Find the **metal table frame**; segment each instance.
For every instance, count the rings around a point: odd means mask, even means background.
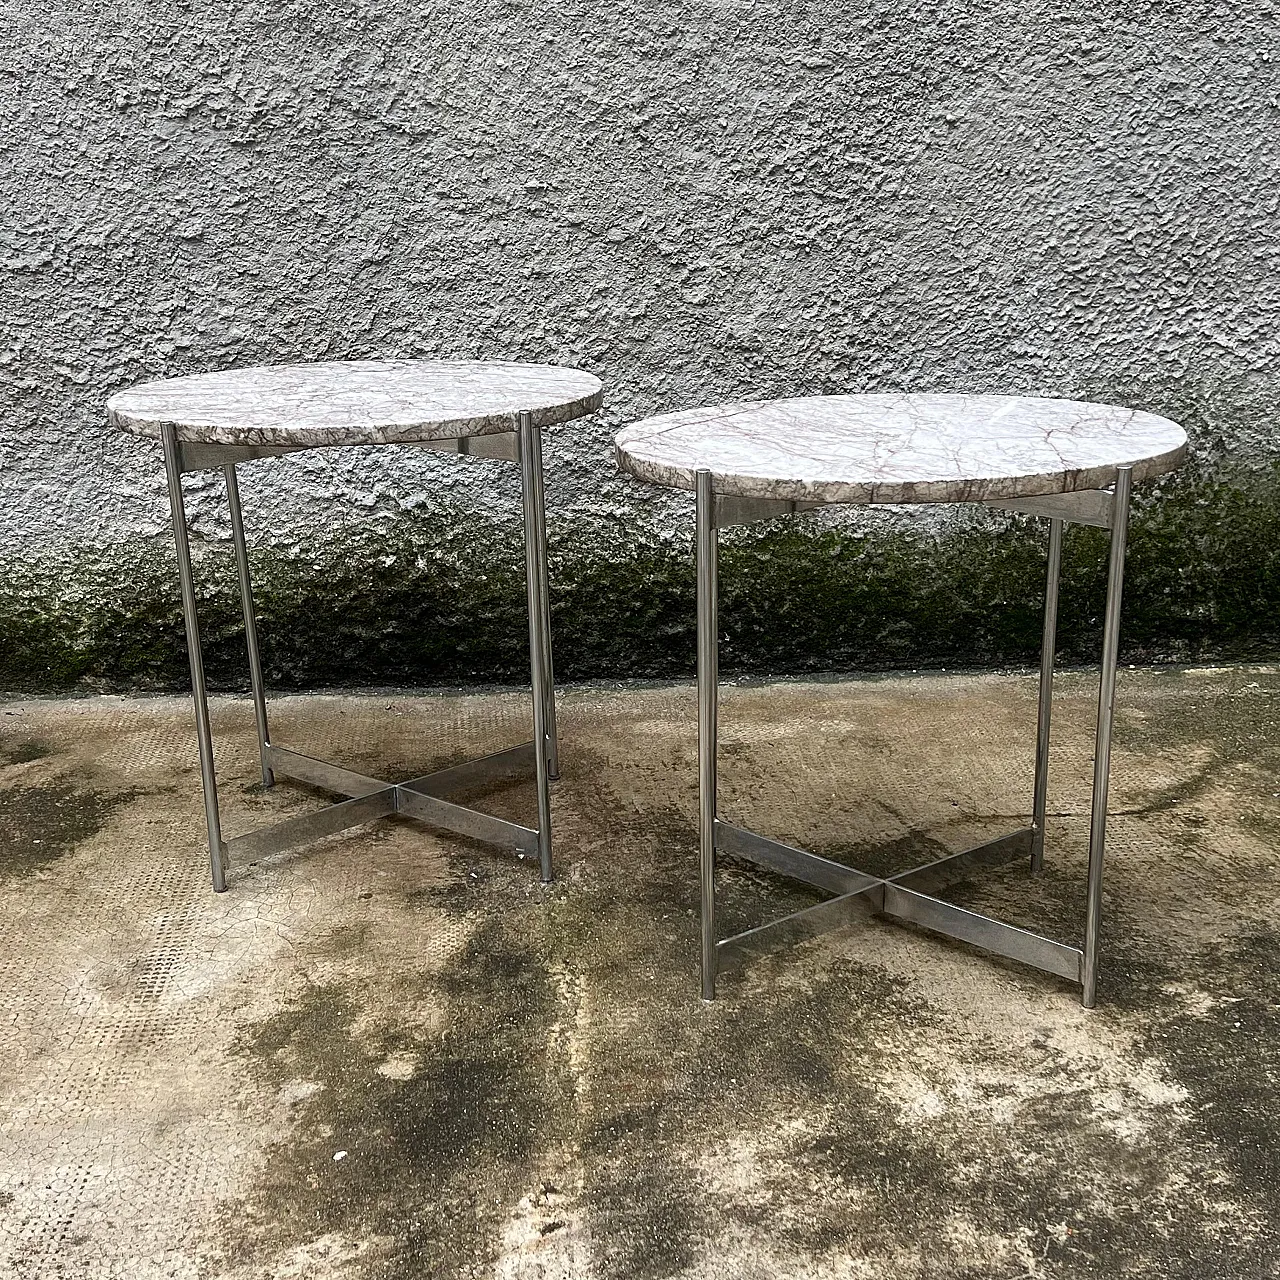
[[[699,723],[699,811],[701,903],[701,979],[703,1000],[714,1000],[718,972],[785,941],[812,936],[868,914],[907,922],[1058,976],[1078,985],[1086,1009],[1096,1004],[1102,878],[1119,631],[1132,467],[1117,467],[1113,489],[990,502],[985,505],[1042,516],[1049,519],[1048,568],[1040,674],[1037,741],[1031,825],[956,854],[892,876],[876,877],[719,820],[717,813],[718,597],[717,588],[718,528],[779,516],[819,504],[717,496],[709,470],[696,472],[697,672]],[[981,868],[1027,857],[1032,874],[1043,867],[1051,707],[1063,522],[1086,524],[1110,529],[1109,575],[1104,627],[1091,812],[1086,915],[1082,949],[948,903],[933,893]],[[716,851],[738,857],[834,895],[823,902],[728,938],[716,938]]]
[[[531,663],[533,741],[400,783],[384,782],[271,742],[236,467],[239,462],[300,451],[311,446],[281,447],[231,446],[180,441],[173,425],[163,426],[161,436],[167,478],[190,663],[213,890],[225,892],[227,866],[238,858],[252,860],[294,848],[387,815],[401,814],[538,860],[543,883],[553,879],[549,782],[558,777],[558,753],[550,631],[541,436],[530,412],[518,413],[515,431],[414,443],[418,447],[518,462],[521,471]],[[213,469],[223,471],[232,525],[264,788],[274,786],[277,778],[286,778],[350,798],[225,841],[222,835],[211,728],[181,478],[183,473]],[[445,799],[452,792],[525,774],[532,768],[536,779],[538,826],[526,827]]]

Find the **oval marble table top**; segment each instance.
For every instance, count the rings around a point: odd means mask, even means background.
[[[530,412],[537,427],[568,421],[596,411],[602,400],[602,384],[594,376],[572,368],[511,362],[390,360],[288,364],[242,368],[141,384],[112,396],[106,403],[111,424],[141,436],[159,437],[163,426],[173,424],[179,440],[206,444],[308,447],[413,442],[499,433],[516,429],[518,413]]]
[[[1024,497],[1102,488],[1114,483],[1117,466],[1132,465],[1135,482],[1171,470],[1185,458],[1187,438],[1181,426],[1152,414],[1113,406],[1047,398],[989,395],[878,394],[824,396],[731,404],[674,412],[630,424],[614,438],[619,469],[657,485],[693,490],[698,469],[711,471],[713,491],[721,495],[835,503],[934,503]]]

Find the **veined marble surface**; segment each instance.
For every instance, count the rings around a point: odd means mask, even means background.
[[[614,438],[619,469],[651,483],[693,490],[698,469],[711,471],[714,491],[723,495],[839,503],[930,503],[976,501],[1098,489],[1114,483],[1117,466],[1132,465],[1135,482],[1176,468],[1185,458],[1188,437],[1179,425],[1152,414],[1113,406],[1056,399],[991,395],[874,394],[825,396],[730,404],[665,414],[628,425]]]
[[[507,362],[389,360],[332,362],[248,367],[141,384],[111,397],[106,404],[111,424],[138,435],[160,437],[162,425],[174,424],[179,440],[208,444],[312,447],[409,442],[492,434],[516,429],[518,413],[531,412],[536,426],[548,426],[593,413],[602,401],[602,383],[594,376],[572,368]]]

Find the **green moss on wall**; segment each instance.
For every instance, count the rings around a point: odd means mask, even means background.
[[[1032,661],[1038,652],[1044,569],[1044,527],[1040,521],[992,513],[938,532],[900,529],[859,535],[804,517],[733,529],[722,540],[722,664],[725,671],[769,673],[933,665],[994,665]],[[409,516],[330,539],[303,554],[270,549],[253,555],[265,665],[273,687],[520,681],[528,672],[518,530]],[[1265,656],[1280,645],[1280,468],[1185,476],[1139,495],[1131,530],[1123,637],[1126,657],[1151,661]],[[0,588],[0,686],[16,690],[179,688],[186,684],[186,660],[171,547],[162,539],[125,545],[70,565],[11,565]],[[694,667],[692,546],[601,520],[551,530],[552,585],[557,672],[562,679],[683,676]],[[1070,527],[1064,550],[1059,650],[1066,661],[1095,659],[1105,590],[1105,532]],[[243,644],[231,549],[218,545],[200,549],[198,575],[208,672],[215,687],[238,687],[244,680]]]

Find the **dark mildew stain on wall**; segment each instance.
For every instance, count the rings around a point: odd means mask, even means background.
[[[871,533],[849,528],[819,513],[730,530],[721,539],[721,666],[736,674],[1028,663],[1039,656],[1045,568],[1045,530],[1032,518],[979,513],[947,529],[887,526]],[[306,551],[263,547],[253,554],[260,637],[268,681],[274,687],[519,681],[528,679],[527,628],[519,532],[468,514],[454,521],[412,512],[370,528],[323,533]],[[1130,533],[1122,643],[1125,660],[1176,661],[1268,657],[1280,642],[1280,474],[1268,469],[1170,480],[1140,500]],[[0,591],[0,687],[32,690],[91,688],[183,688],[188,678],[173,554],[160,536],[96,553],[83,552],[71,572],[43,563],[18,568]],[[552,526],[549,542],[555,671],[562,680],[688,676],[695,660],[693,558],[687,529],[661,537],[634,524],[602,526],[581,518]],[[1064,663],[1097,661],[1106,583],[1106,534],[1096,529],[1069,528],[1064,550],[1057,652]],[[215,688],[244,688],[246,657],[231,547],[209,544],[196,564],[206,665]]]

